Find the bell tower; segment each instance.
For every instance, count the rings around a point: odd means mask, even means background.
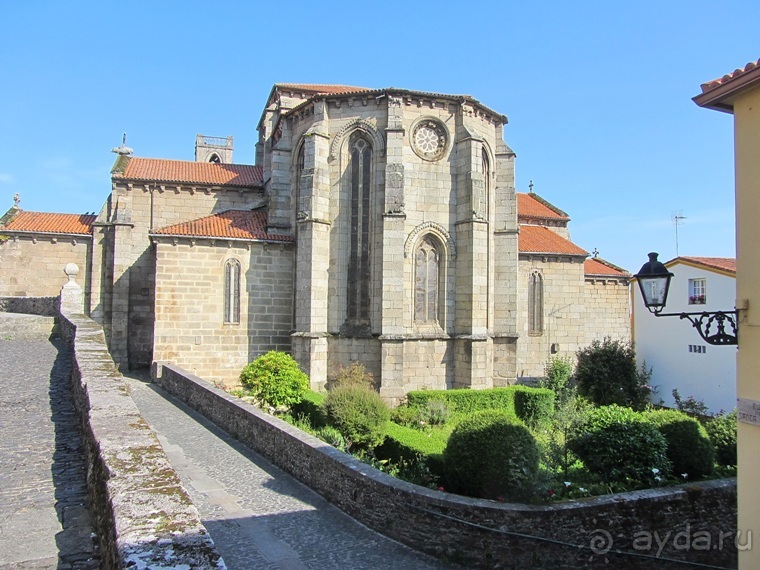
[[[208,162],[228,164],[232,164],[233,154],[233,137],[212,137],[198,134],[196,138],[195,153],[195,162]]]

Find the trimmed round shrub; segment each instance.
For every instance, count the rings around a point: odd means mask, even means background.
[[[690,478],[699,478],[712,474],[714,465],[714,447],[705,429],[697,420],[678,410],[652,410],[643,414],[644,418],[655,426],[665,438],[667,442],[667,455],[673,466],[673,472],[677,477],[685,473]]]
[[[324,402],[324,408],[328,423],[338,429],[345,439],[349,448],[371,449],[380,444],[384,440],[388,422],[390,421],[390,410],[378,393],[366,386],[350,384],[333,388],[328,394]]]
[[[289,407],[301,400],[305,391],[309,389],[309,380],[307,375],[301,371],[294,359],[286,353],[278,351],[270,351],[254,360],[243,369],[240,376],[241,385],[260,403],[274,408]]]
[[[590,409],[582,423],[574,431],[573,438],[576,438],[584,434],[596,432],[617,423],[631,423],[644,421],[640,413],[628,407],[624,407],[616,405],[610,405]]]
[[[705,426],[707,432],[715,448],[716,456],[716,461],[719,465],[730,466],[737,466],[737,412],[735,410],[728,414],[723,414],[710,419]]]
[[[609,423],[591,431],[587,431],[569,441],[567,446],[581,459],[588,470],[608,482],[621,482],[632,481],[642,485],[648,485],[655,479],[667,478],[671,470],[671,464],[667,457],[667,441],[655,426],[645,422],[639,418],[632,421],[624,420]]]
[[[514,407],[517,417],[522,420],[528,425],[535,428],[545,426],[549,424],[554,413],[554,408],[555,394],[552,390],[544,388],[534,388],[523,386],[514,386]]]
[[[475,497],[516,501],[528,498],[539,467],[539,453],[535,439],[527,428],[515,415],[495,409],[477,413],[459,423],[452,433],[443,454],[446,485],[453,492]]]

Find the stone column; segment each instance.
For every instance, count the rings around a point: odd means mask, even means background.
[[[295,312],[295,331],[293,335],[293,353],[300,366],[310,377],[312,387],[316,388],[327,383],[327,350],[328,272],[330,248],[329,192],[330,184],[327,160],[329,153],[328,121],[326,103],[318,100],[315,104],[315,122],[306,134],[304,144],[304,166],[300,182],[301,195],[298,203],[296,268],[295,273],[296,307]]]
[[[403,154],[404,147],[403,108],[401,97],[389,96],[388,101],[388,125],[386,129],[386,154],[383,223],[382,272],[383,276],[381,334],[382,354],[380,388],[381,396],[396,404],[404,395],[404,351],[403,336],[405,329],[404,296],[406,292],[404,275],[405,207],[405,184]]]

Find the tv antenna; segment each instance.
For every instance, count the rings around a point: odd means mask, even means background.
[[[679,257],[678,229],[679,225],[683,224],[686,218],[681,210],[677,210],[672,212],[671,219],[675,226],[676,255],[676,257]]]

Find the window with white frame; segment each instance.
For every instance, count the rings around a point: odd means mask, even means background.
[[[688,283],[689,291],[689,304],[693,305],[698,304],[706,304],[706,278],[698,278],[696,279],[689,279]]]

